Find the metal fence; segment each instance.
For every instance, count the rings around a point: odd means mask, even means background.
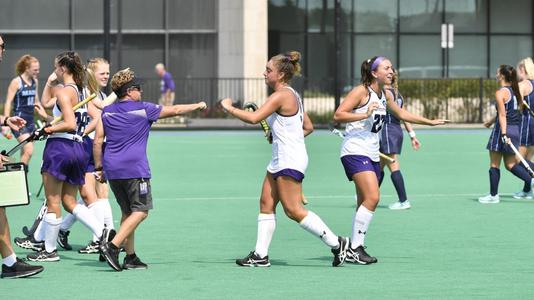
[[[407,110],[431,118],[445,118],[454,122],[465,123],[480,123],[496,113],[492,103],[497,84],[494,80],[479,78],[470,78],[466,79],[402,79],[399,84],[399,90],[404,97]],[[207,102],[210,108],[206,111],[196,114],[195,117],[208,117],[214,118],[226,116],[216,106],[217,101],[228,96],[238,103],[251,102],[262,104],[270,93],[262,78],[178,78],[174,80],[176,85],[175,98],[175,104],[191,103],[202,100]],[[313,80],[300,77],[294,79],[292,85],[303,97],[306,110],[316,123],[326,123],[330,121],[335,109],[334,88],[333,79],[327,79]],[[143,90],[143,97],[145,101],[157,103],[160,95],[160,79],[144,79]],[[340,102],[355,84],[357,80],[352,80],[343,86]],[[10,79],[0,79],[0,93],[4,96]]]

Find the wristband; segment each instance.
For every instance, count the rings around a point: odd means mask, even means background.
[[[415,138],[416,137],[416,133],[413,131],[409,131],[408,133],[410,137],[411,138]]]
[[[6,116],[3,122],[3,126],[9,126],[7,122],[9,118],[9,116]]]

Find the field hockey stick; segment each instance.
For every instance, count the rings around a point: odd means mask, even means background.
[[[30,228],[26,227],[28,226],[23,226],[22,231],[24,235],[29,236],[33,235],[35,232],[37,228],[42,221],[44,217],[47,212],[47,205],[46,207],[47,202],[46,199],[45,199],[38,213],[34,222]]]
[[[102,100],[102,107],[105,107],[109,105],[114,103],[117,99],[117,95],[113,92],[111,94],[106,97],[106,98]]]
[[[531,108],[527,102],[523,102],[524,106],[528,109],[529,113],[534,117],[534,112]]]
[[[344,133],[335,128],[331,128],[331,133],[340,137],[343,138],[345,137]],[[380,152],[379,151],[379,156],[384,159],[391,163],[394,163],[395,161],[396,160],[392,158]]]
[[[44,185],[44,183],[42,182],[38,191],[36,195],[36,198],[40,198],[39,197],[43,189]]]
[[[23,146],[32,141],[36,138],[35,134],[31,134],[30,136],[18,144],[10,150],[8,152],[2,151],[2,155],[9,156],[11,156],[22,148]],[[96,96],[96,94],[93,94],[88,97],[82,101],[73,106],[72,110],[75,111],[84,105],[93,100]],[[51,124],[49,125],[53,125],[63,120],[63,116],[62,115],[57,117],[49,123]],[[34,133],[43,129],[44,128],[39,128],[39,129],[34,132]]]
[[[259,123],[262,128],[269,143],[272,143],[272,137],[270,128],[266,120],[261,120]],[[247,111],[253,112],[257,110],[258,106],[254,103],[249,102],[244,104],[243,109]],[[303,192],[301,195],[301,201],[303,205],[307,205],[309,203],[307,199],[304,194]]]
[[[265,134],[265,136],[271,144],[272,140],[270,128],[266,120],[261,120],[259,123],[261,127]],[[252,112],[256,111],[258,108],[258,106],[254,103],[248,102],[250,103],[245,103],[243,107],[244,110]]]
[[[528,163],[519,152],[516,147],[515,147],[511,141],[508,141],[507,143],[513,151],[515,154],[520,160],[520,161],[527,170],[531,177],[534,177],[534,171],[531,169],[529,164]]]

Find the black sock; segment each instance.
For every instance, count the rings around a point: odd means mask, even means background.
[[[528,182],[530,185],[532,178],[526,169],[522,164],[518,163],[517,162],[510,170],[510,172],[522,180],[526,183]]]
[[[491,167],[489,171],[490,185],[490,193],[493,197],[494,196],[498,194],[498,189],[500,178],[500,169]]]
[[[526,182],[524,182],[523,192],[525,192],[526,193],[531,191],[531,184]]]
[[[380,172],[379,183],[379,187],[380,187],[383,181],[384,176],[385,174],[383,170]]]
[[[390,176],[394,186],[397,192],[398,196],[400,202],[403,202],[407,200],[407,197],[403,177],[400,170],[399,170],[392,172]]]

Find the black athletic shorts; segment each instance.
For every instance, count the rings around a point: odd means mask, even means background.
[[[147,211],[153,208],[150,180],[148,179],[136,178],[138,179],[119,179],[109,180],[109,184],[123,213],[128,214],[139,211]]]

